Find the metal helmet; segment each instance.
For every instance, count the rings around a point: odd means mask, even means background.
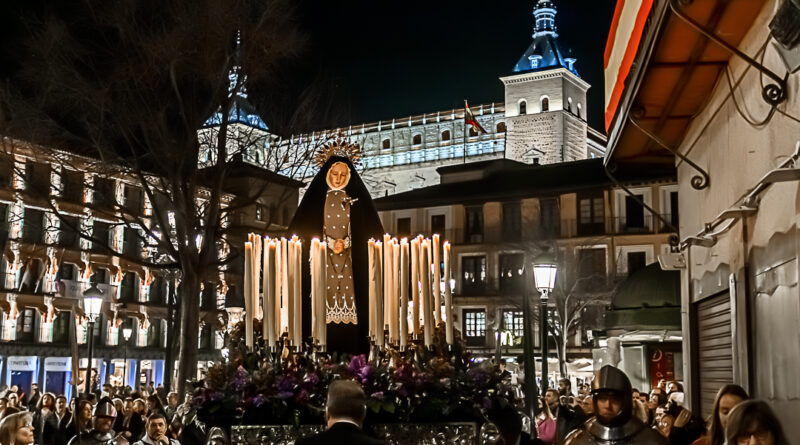
[[[117,418],[117,411],[112,400],[106,397],[100,400],[94,409],[93,416],[96,417],[106,417]]]
[[[598,417],[598,421],[602,423],[608,423],[609,426],[621,425],[627,422],[631,417],[633,413],[632,394],[632,387],[630,381],[624,372],[615,367],[609,365],[605,365],[596,373],[592,385],[592,390],[595,412],[597,412],[597,394],[604,393],[611,393],[619,397],[622,403],[622,409],[619,415],[609,422],[604,421]]]

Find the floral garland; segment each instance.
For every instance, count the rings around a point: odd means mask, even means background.
[[[237,340],[237,331],[232,335],[230,359],[227,363],[217,363],[209,369],[204,380],[196,383],[193,402],[199,420],[214,425],[323,424],[327,387],[335,379],[349,379],[360,383],[367,396],[367,423],[411,422],[426,423],[468,421],[483,423],[488,411],[515,403],[510,379],[503,377],[491,362],[476,362],[458,343],[454,349],[444,345],[444,332],[441,328],[436,331],[434,347],[428,350],[416,345],[404,352],[388,349],[369,358],[364,355],[338,357],[320,353],[283,353],[281,357],[274,357],[265,351],[247,352]]]

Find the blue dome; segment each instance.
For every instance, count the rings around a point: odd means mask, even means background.
[[[228,119],[230,123],[239,123],[266,131],[269,129],[255,109],[245,98],[240,95],[236,95],[228,112]],[[222,122],[222,113],[218,110],[204,123],[204,127],[220,126]]]
[[[574,66],[575,58],[564,58],[558,45],[555,21],[556,9],[554,2],[550,0],[539,0],[534,10],[535,22],[533,37],[533,41],[514,67],[513,72],[523,72],[543,70],[555,68],[564,68],[578,76],[580,76]]]

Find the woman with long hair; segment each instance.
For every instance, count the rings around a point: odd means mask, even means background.
[[[146,418],[155,413],[159,413],[165,415],[166,415],[166,411],[159,397],[156,394],[152,394],[147,397],[146,402],[146,409],[147,407]]]
[[[34,436],[33,417],[30,412],[19,412],[6,416],[0,423],[0,445],[26,445],[34,443]]]
[[[733,409],[728,417],[725,432],[726,444],[731,445],[789,445],[779,421],[767,403],[757,400],[748,400],[742,402]]]
[[[716,396],[711,415],[709,420],[710,424],[707,434],[696,440],[692,445],[723,445],[725,442],[725,430],[730,412],[735,406],[744,401],[749,399],[749,395],[741,386],[733,384],[727,384],[720,388]]]
[[[67,443],[72,437],[73,437],[81,433],[87,432],[91,429],[92,411],[92,404],[87,400],[81,399],[78,403],[75,411],[70,422],[67,426],[65,433]]]

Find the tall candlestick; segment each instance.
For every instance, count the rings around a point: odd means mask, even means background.
[[[286,265],[287,271],[287,293],[285,296],[285,304],[287,308],[287,317],[286,322],[288,338],[292,345],[296,345],[296,340],[294,336],[293,321],[294,323],[294,287],[295,281],[294,277],[295,273],[295,251],[296,253],[295,242],[292,238],[288,243],[287,261]]]
[[[257,234],[253,234],[253,241],[254,241],[252,254],[253,258],[252,266],[253,270],[252,293],[254,313],[253,314],[253,318],[263,319],[262,305],[260,303],[260,291],[262,260],[263,238]]]
[[[454,336],[453,328],[454,330],[453,307],[451,281],[450,258],[450,243],[446,241],[444,244],[444,271],[445,293],[445,313],[446,335],[446,340],[447,344],[453,344]]]
[[[382,246],[383,246],[383,253],[382,257],[383,269],[383,287],[382,291],[383,305],[383,312],[384,310],[383,320],[387,328],[390,318],[389,290],[391,285],[391,281],[389,277],[390,273],[390,259],[391,255],[390,238],[389,234],[385,234]]]
[[[430,284],[430,274],[427,268],[425,270],[421,270],[420,273],[422,288],[422,306],[423,314],[424,344],[427,348],[432,346],[433,338],[431,289]],[[427,240],[422,244],[421,264],[428,264],[430,256],[430,245]]]
[[[391,266],[391,287],[390,292],[391,304],[390,337],[393,339],[392,344],[399,344],[400,307],[399,296],[399,257],[400,247],[396,239],[392,239]]]
[[[369,307],[369,338],[374,341],[375,337],[375,330],[376,318],[375,309],[376,311],[375,292],[375,240],[371,238],[368,242],[368,269],[369,285],[368,289]]]
[[[440,266],[440,238],[439,234],[434,234],[433,237],[433,283],[434,304],[433,305],[435,324],[438,326],[441,322],[441,308],[442,302],[440,284],[441,275]]]
[[[411,240],[411,276],[410,280],[411,290],[411,296],[413,300],[412,328],[412,332],[415,338],[419,335],[420,307],[419,271],[419,240],[415,238]]]
[[[245,242],[244,267],[244,289],[245,311],[244,315],[245,321],[245,344],[248,349],[253,348],[253,313],[251,293],[252,291],[253,276],[252,263],[252,243],[248,241],[249,242]]]
[[[302,292],[302,241],[296,239],[295,246],[295,261],[294,265],[295,269],[294,280],[294,296],[293,311],[294,309],[293,326],[294,331],[293,335],[293,339],[297,347],[298,351],[302,349],[303,344],[302,331],[302,302],[301,298]]]
[[[263,303],[262,334],[268,347],[274,347],[276,340],[275,317],[275,277],[274,268],[276,248],[274,241],[268,238],[264,245],[263,276],[263,283],[262,285],[264,294]]]
[[[327,342],[327,320],[326,322],[327,307],[327,246],[325,242],[321,242],[319,245],[319,280],[318,284],[319,288],[318,294],[319,302],[317,308],[319,312],[317,318],[319,325],[317,329],[319,336],[319,343],[323,350]]]
[[[285,238],[281,238],[281,296],[280,300],[281,304],[280,317],[280,328],[281,336],[284,332],[288,333],[289,317],[289,303],[288,299],[289,291],[289,273],[288,240]]]
[[[319,305],[318,291],[320,291],[318,283],[319,277],[319,264],[320,260],[319,255],[319,238],[313,238],[309,250],[309,257],[311,281],[310,293],[311,299],[311,333],[312,339],[318,339],[319,337],[318,329],[319,325],[317,320],[318,314],[317,306]]]
[[[384,303],[382,291],[383,285],[383,263],[381,260],[383,256],[383,244],[379,241],[374,244],[376,244],[376,253],[375,257],[376,269],[375,275],[376,279],[376,290],[381,290],[381,294],[376,296],[376,345],[383,348],[385,342],[384,337]]]
[[[403,239],[401,242],[400,261],[400,328],[399,337],[401,350],[403,350],[407,347],[408,333],[408,287],[409,279],[408,272],[409,246],[407,240]]]

